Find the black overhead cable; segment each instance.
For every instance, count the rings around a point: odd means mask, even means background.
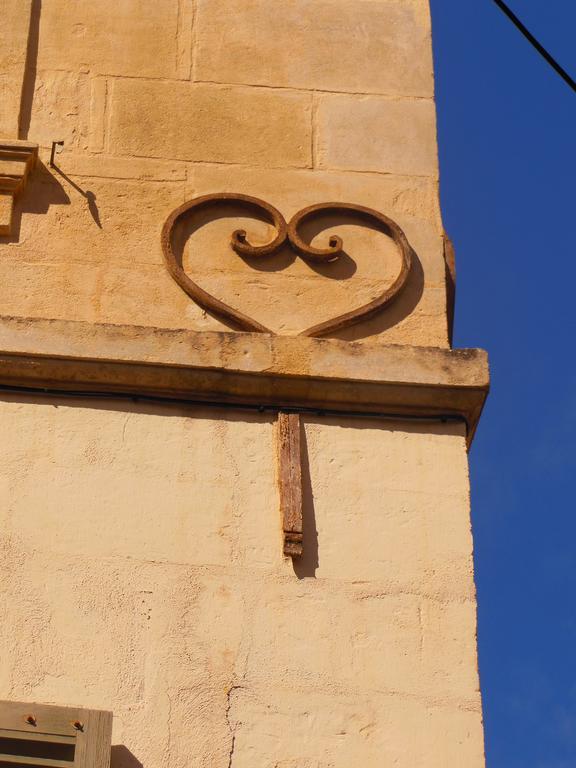
[[[224,409],[276,414],[281,411],[319,417],[330,416],[342,416],[359,418],[398,421],[407,420],[416,422],[467,423],[464,415],[451,412],[443,412],[426,415],[409,414],[390,411],[359,411],[318,407],[226,402],[222,401],[196,400],[192,398],[161,396],[123,392],[114,392],[79,390],[69,390],[41,387],[15,386],[0,384],[0,394],[4,392],[17,395],[31,395],[39,397],[47,396],[61,398],[127,401],[135,404],[142,403],[189,406],[190,407]]]
[[[544,48],[506,4],[503,0],[493,0],[496,4],[528,40],[543,57],[574,91],[576,91],[576,81],[565,71],[545,48]]]

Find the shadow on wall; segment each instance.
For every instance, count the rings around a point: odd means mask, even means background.
[[[302,505],[303,545],[303,552],[301,556],[293,559],[294,574],[300,579],[309,578],[316,578],[316,571],[319,566],[319,557],[318,534],[316,523],[313,492],[310,471],[309,457],[306,438],[305,421],[301,425],[301,449]]]
[[[122,745],[115,745],[111,747],[111,759],[110,768],[143,768],[143,764],[134,756],[126,746]]]
[[[63,179],[86,199],[89,211],[95,224],[102,230],[102,225],[100,220],[99,211],[96,202],[96,196],[93,191],[83,189],[76,183],[57,166],[54,163],[53,167],[54,171],[60,175]]]
[[[333,338],[348,341],[355,341],[384,332],[401,322],[412,314],[419,303],[424,291],[424,274],[422,265],[415,251],[411,248],[412,267],[407,281],[403,290],[391,304],[373,317],[359,322],[351,326],[332,333],[326,334],[326,338]]]
[[[15,198],[12,222],[12,233],[8,236],[0,237],[0,244],[19,242],[20,234],[22,214],[46,214],[51,205],[70,205],[70,198],[61,184],[39,160],[33,171],[23,194]]]
[[[415,251],[411,248],[412,267],[405,287],[389,306],[371,318],[359,321],[353,325],[335,332],[326,334],[326,337],[352,341],[381,333],[399,323],[413,313],[421,298],[424,290],[424,274],[422,265]],[[308,266],[316,273],[332,280],[348,280],[355,274],[357,267],[353,258],[344,251],[340,260],[334,263],[308,262]],[[354,222],[354,217],[341,217],[332,214],[320,216],[303,224],[301,231],[306,241],[310,242],[316,237],[343,223]],[[361,220],[362,228],[380,232],[379,228],[371,223]]]
[[[32,0],[31,4],[30,17],[24,75],[21,92],[18,134],[19,139],[28,140],[36,82],[40,21],[42,0]]]
[[[15,201],[12,222],[12,233],[8,236],[0,237],[0,244],[20,242],[21,232],[21,220],[23,214],[46,214],[51,205],[71,205],[71,199],[65,188],[55,174],[59,175],[64,181],[85,198],[90,213],[95,224],[102,230],[100,218],[95,195],[92,191],[83,189],[55,165],[53,169],[54,173],[39,161],[38,161],[23,194],[17,197]]]

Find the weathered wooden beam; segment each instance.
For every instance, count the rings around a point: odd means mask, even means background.
[[[296,413],[286,413],[281,411],[278,415],[279,477],[280,504],[282,516],[284,541],[283,550],[286,556],[299,557],[303,551],[302,481],[301,456],[300,415]]]

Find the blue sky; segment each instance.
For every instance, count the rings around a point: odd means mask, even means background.
[[[576,762],[576,427],[576,96],[512,25],[491,0],[432,0],[443,214],[445,227],[455,242],[457,262],[457,301],[455,346],[480,346],[489,350],[493,387],[470,455],[476,575],[479,603],[479,646],[488,768],[575,768]],[[510,6],[572,76],[576,77],[576,2],[572,0],[508,0]]]

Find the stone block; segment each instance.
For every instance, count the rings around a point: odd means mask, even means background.
[[[223,565],[256,547],[258,532],[267,544],[268,557],[277,557],[280,521],[274,511],[277,506],[274,448],[269,418],[231,414],[232,426],[200,411],[151,410],[147,408],[95,407],[88,409],[62,403],[56,410],[50,404],[26,406],[16,401],[2,404],[3,428],[14,437],[2,458],[11,482],[12,533],[28,550],[101,557],[122,556],[134,559]],[[246,532],[240,516],[243,509],[251,510]],[[42,526],[29,510],[42,509]],[[201,482],[201,495],[192,490]],[[239,456],[243,457],[243,471],[238,466]],[[47,526],[53,534],[46,538]]]
[[[275,206],[288,218],[304,207],[318,203],[333,201],[365,205],[392,217],[406,230],[410,219],[416,219],[427,222],[441,234],[442,230],[436,181],[426,177],[403,176],[374,173],[360,173],[323,170],[319,169],[282,169],[206,164],[197,164],[189,167],[188,197],[224,191],[237,191],[264,199]]]
[[[475,600],[444,602],[423,599],[421,607],[422,639],[422,655],[423,665],[426,670],[429,690],[434,692],[434,696],[452,698],[465,697],[476,702],[480,707],[480,698],[476,644],[476,605]]]
[[[140,80],[117,80],[112,94],[111,149],[116,154],[226,163],[251,163],[258,166],[305,167],[311,163],[311,97],[307,94],[268,89]]]
[[[66,704],[78,700],[86,707],[109,708],[131,701],[137,706],[141,698],[145,655],[150,626],[148,612],[151,592],[148,586],[142,587],[134,570],[110,563],[38,555],[26,549],[14,534],[6,551],[11,560],[10,567],[3,575],[3,595],[0,646],[6,669],[1,696]]]
[[[114,173],[156,178],[185,176],[182,170],[162,161],[134,160],[126,163],[87,156],[82,160],[63,154],[59,162],[68,179],[56,172],[35,172],[30,178],[30,192],[16,200],[16,218],[20,221],[18,241],[5,247],[0,264],[0,272],[6,288],[3,312],[17,315],[152,324],[161,327],[195,327],[195,323],[215,329],[226,328],[216,320],[204,316],[201,309],[178,288],[165,269],[160,245],[160,231],[162,223],[170,211],[184,201],[184,183],[157,182],[146,179],[135,181],[84,176],[97,170],[104,175]]]
[[[141,157],[118,157],[105,154],[71,153],[64,150],[57,161],[67,174],[77,181],[82,178],[97,179],[153,181],[162,182],[185,181],[187,177],[186,166],[183,162],[150,159]],[[150,199],[155,197],[157,209],[153,214],[159,218],[150,224],[160,224],[163,215],[169,211],[169,207],[175,199],[168,188],[149,188]],[[118,205],[127,198],[137,204],[138,188],[127,188],[125,195],[120,193],[118,185],[110,186],[111,190],[117,189]],[[183,190],[179,199],[180,203],[184,195]],[[105,194],[105,187],[101,194]],[[83,182],[77,182],[82,186]]]
[[[131,263],[136,267],[143,263],[161,264],[160,229],[165,218],[172,209],[183,202],[185,196],[182,170],[171,164],[158,161],[137,160],[133,162],[113,161],[104,156],[76,156],[63,153],[58,160],[58,170],[39,169],[29,178],[30,192],[25,199],[17,200],[17,213],[21,216],[19,242],[12,244],[5,254],[19,252],[25,261],[57,264],[67,260],[71,273],[77,261],[97,263]],[[72,240],[75,244],[73,257],[69,254]]]
[[[323,168],[413,175],[438,176],[435,112],[434,102],[429,99],[394,99],[371,96],[323,95],[318,97],[316,151],[319,166]]]
[[[236,768],[251,768],[256,765],[268,768],[347,768],[358,765],[368,768],[425,766],[429,768],[484,768],[481,716],[481,711],[431,705],[421,700],[392,695],[368,696],[355,692],[329,691],[301,692],[284,687],[281,691],[262,688],[251,690],[239,688],[234,691],[230,716],[234,731],[234,761]]]
[[[368,419],[359,423],[352,418],[337,420],[329,418],[319,421],[310,420],[306,428],[314,460],[330,460],[335,480],[345,485],[357,476],[360,468],[377,481],[381,490],[407,492],[417,495],[424,493],[468,499],[469,490],[467,456],[465,446],[463,425],[451,423],[441,424],[407,424],[392,420],[385,423]],[[337,457],[329,449],[332,440],[329,435],[342,434]],[[385,473],[379,472],[378,467],[385,468]]]
[[[260,322],[277,334],[295,335],[316,324],[333,318],[368,303],[381,293],[391,282],[387,274],[382,280],[373,279],[351,278],[349,283],[331,280],[329,276],[316,274],[309,267],[304,275],[292,274],[287,270],[253,275],[247,267],[244,273],[201,270],[189,270],[203,289]],[[420,298],[409,319],[395,326],[391,318],[398,320],[402,305],[390,308],[371,320],[362,322],[350,328],[329,335],[338,338],[360,338],[378,334],[390,343],[412,343],[410,325],[419,319],[428,322],[438,321],[440,328],[432,326],[430,330],[437,346],[447,346],[443,309],[444,295],[443,290],[430,287]],[[298,264],[293,271],[302,268]],[[418,344],[424,343],[419,337]]]
[[[81,72],[72,72],[48,70],[39,70],[35,80],[29,132],[29,137],[42,146],[50,148],[53,141],[64,141],[67,149],[77,148],[83,150],[87,148],[90,116],[90,83],[88,75]]]
[[[61,259],[50,264],[45,252],[29,262],[23,262],[18,255],[30,252],[29,248],[7,255],[0,263],[0,275],[8,291],[3,306],[6,314],[25,317],[52,318],[202,331],[230,330],[230,326],[202,309],[179,288],[166,271],[157,252],[142,251],[142,263],[130,261],[129,251],[123,252],[115,241],[110,264],[103,263],[105,251],[83,252],[85,258],[71,264]],[[319,278],[291,278],[280,274],[260,274],[247,280],[242,276],[203,272],[198,282],[205,289],[212,290],[221,298],[249,312],[281,333],[290,335],[333,312],[344,310],[351,306],[351,295],[343,286]],[[422,346],[447,347],[446,321],[442,311],[443,289],[430,289],[419,302],[418,308],[407,317],[402,317],[402,305],[392,305],[390,311],[330,335],[335,338],[370,340],[377,336],[388,343],[406,344],[415,343]],[[368,299],[376,290],[375,282],[353,283]],[[127,240],[138,239],[136,231]],[[111,241],[103,237],[99,245]]]
[[[200,0],[197,13],[197,46],[195,76],[198,80],[320,90],[432,97],[433,91],[430,22],[423,3],[375,0],[297,0],[279,5],[265,0],[238,3],[234,0]]]
[[[269,684],[278,689],[291,685],[299,689],[361,691],[366,694],[389,693],[426,697],[479,708],[480,704],[476,658],[476,625],[475,606],[472,601],[441,601],[423,598],[411,592],[387,592],[365,582],[351,585],[338,585],[324,581],[305,580],[295,585],[291,579],[277,584],[269,580],[263,586],[254,609],[250,650],[245,666],[244,679],[251,688]]]
[[[348,589],[331,586],[325,581],[305,580],[297,583],[287,580],[281,583],[268,583],[263,586],[255,609],[252,631],[253,639],[246,667],[246,679],[252,687],[271,683],[276,688],[293,687],[314,690],[326,689],[374,691],[425,692],[427,679],[420,659],[421,634],[418,597],[413,595],[381,595],[371,599],[358,588]]]
[[[89,151],[98,153],[103,151],[105,147],[106,137],[107,110],[108,90],[108,80],[104,77],[93,77],[91,81],[90,114],[90,120],[88,142]]]
[[[85,308],[103,321],[118,324],[129,322],[138,322],[150,327],[179,329],[230,330],[226,324],[206,312],[188,297],[172,280],[162,264],[140,266],[136,272],[133,267],[124,264],[86,269],[94,286],[107,285],[107,290],[101,294],[101,302],[92,310]]]
[[[309,515],[314,516],[313,527],[317,530],[318,546],[316,576],[320,578],[380,582],[394,588],[405,589],[446,599],[475,597],[472,576],[472,541],[470,529],[466,448],[462,425],[399,425],[354,421],[337,423],[329,419],[316,420],[306,418],[307,450],[310,464]]]
[[[400,589],[431,595],[443,599],[473,599],[475,594],[472,572],[471,542],[468,537],[458,541],[459,546],[441,540],[430,543],[429,539],[442,539],[431,531],[432,526],[445,518],[460,517],[466,522],[468,513],[467,500],[427,495],[420,496],[381,490],[371,507],[364,507],[365,497],[356,490],[351,498],[343,492],[339,482],[334,482],[335,492],[326,505],[320,499],[320,488],[316,492],[318,501],[314,500],[314,513],[318,540],[316,577],[327,579],[373,581],[392,591]],[[353,555],[362,552],[362,561]],[[340,536],[335,539],[333,533],[336,528]]]
[[[136,269],[132,266],[113,264],[107,266],[97,263],[77,262],[74,269],[61,261],[51,264],[43,260],[30,263],[19,261],[17,256],[10,255],[0,260],[0,276],[8,293],[2,309],[6,314],[25,317],[52,318],[121,324],[135,324],[161,328],[208,330],[229,330],[225,324],[205,312],[185,295],[170,278],[162,265],[140,264]]]
[[[78,262],[106,265],[122,265],[134,269],[134,280],[138,281],[138,271],[143,264],[163,265],[160,244],[160,229],[167,214],[184,200],[184,183],[156,182],[150,179],[126,180],[88,177],[83,174],[100,168],[102,174],[113,172],[112,164],[104,160],[87,157],[79,161],[62,154],[59,162],[63,175],[55,170],[50,173],[35,174],[30,181],[30,193],[21,201],[17,201],[21,215],[21,240],[10,249],[28,263],[44,262],[52,267],[67,264],[71,281]],[[119,162],[118,173],[154,176],[178,176],[169,169],[162,171],[154,168],[154,161],[150,161],[151,167],[144,161],[142,165],[134,164],[132,170]],[[71,242],[74,242],[74,254],[70,254]]]
[[[242,652],[242,638],[245,617],[241,591],[231,589],[228,582],[184,568],[115,558],[60,556],[26,550],[13,540],[3,551],[3,564],[9,559],[11,567],[2,573],[5,600],[0,607],[0,651],[6,660],[0,676],[0,695],[65,704],[78,700],[88,707],[113,709],[114,713],[114,740],[146,763],[159,763],[169,750],[174,765],[206,766],[229,750],[230,729],[226,719],[226,687],[237,655]]]
[[[51,0],[42,4],[41,23],[38,51],[38,68],[44,69],[76,71],[84,69],[93,73],[137,77],[176,77],[178,72],[177,61],[177,45],[179,34],[191,36],[191,30],[178,30],[179,0],[164,0],[160,3],[143,3],[138,0],[124,0],[120,3],[111,4],[106,2],[85,3],[66,0]]]

